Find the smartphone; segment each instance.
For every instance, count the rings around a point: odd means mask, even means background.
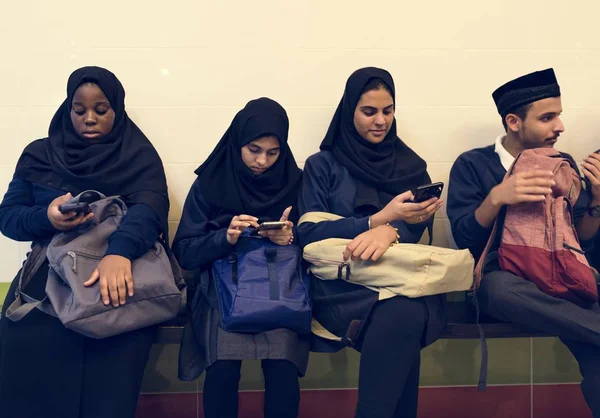
[[[444,185],[443,181],[430,184],[424,185],[417,187],[413,193],[414,197],[413,202],[418,203],[425,201],[434,197],[440,198],[443,190]]]
[[[259,231],[269,230],[282,229],[286,226],[287,222],[283,221],[272,221],[267,222],[264,222],[260,224],[256,230]]]
[[[90,214],[91,210],[88,203],[86,202],[81,202],[77,203],[67,203],[59,206],[59,211],[64,214],[67,213],[74,212],[78,214],[81,213],[86,214]]]

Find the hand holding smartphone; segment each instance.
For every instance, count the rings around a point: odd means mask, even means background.
[[[437,182],[431,184],[423,185],[416,188],[413,193],[414,197],[412,201],[414,203],[420,203],[424,201],[428,200],[434,197],[440,198],[443,190],[444,184],[443,182]]]
[[[92,211],[91,210],[88,203],[86,202],[80,202],[76,203],[67,203],[59,206],[58,208],[60,212],[64,214],[72,212],[74,212],[78,214],[88,214]]]

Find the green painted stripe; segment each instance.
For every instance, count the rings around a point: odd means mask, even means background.
[[[10,284],[10,282],[0,282],[0,307],[1,309],[4,300],[9,288]]]

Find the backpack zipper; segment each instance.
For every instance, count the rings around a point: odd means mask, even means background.
[[[95,260],[101,260],[103,257],[96,256],[76,251],[70,250],[65,253],[66,254],[61,255],[57,261],[57,265],[61,263],[65,257],[70,256],[73,260],[73,264],[71,268],[74,274],[78,273],[77,272],[77,256],[79,256],[90,259]]]
[[[563,242],[563,247],[566,249],[568,249],[583,255],[585,255],[585,252],[582,250],[573,246],[572,246],[565,242]]]
[[[338,279],[343,280],[349,281],[351,273],[351,267],[349,262],[342,261],[341,263],[337,260],[326,259],[313,257],[308,256],[304,255],[303,258],[310,263],[318,265],[324,265],[337,266],[338,270]],[[343,269],[346,268],[345,277],[343,277]]]

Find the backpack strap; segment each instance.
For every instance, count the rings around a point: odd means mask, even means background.
[[[8,307],[5,314],[8,319],[14,322],[19,321],[29,314],[32,310],[36,308],[48,314],[56,317],[56,313],[45,296],[42,300],[35,299],[24,293],[24,290],[38,270],[44,263],[46,259],[46,250],[47,246],[35,244],[27,258],[21,270],[19,277],[19,282],[15,294],[15,299],[12,304]]]
[[[277,274],[276,268],[277,248],[265,248],[264,252],[267,263],[269,283],[269,296],[270,300],[279,300],[280,289],[279,284],[279,280]]]

